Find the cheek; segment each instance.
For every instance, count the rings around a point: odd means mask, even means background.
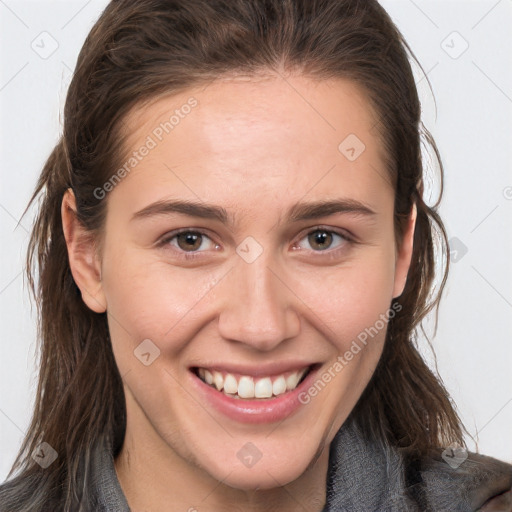
[[[373,374],[383,350],[389,320],[397,314],[391,306],[393,286],[393,278],[392,265],[384,252],[380,251],[367,261],[362,258],[352,265],[331,272],[328,278],[319,274],[318,270],[309,275],[307,283],[321,283],[321,286],[312,287],[305,282],[299,292],[311,310],[310,319],[316,330],[320,330],[333,349],[332,354],[318,379],[306,393],[304,400],[313,400],[315,396],[320,396],[327,415],[334,411],[330,418],[338,427],[351,411]]]
[[[343,267],[327,269],[314,269],[295,281],[293,288],[314,314],[310,317],[340,353],[347,350],[352,341],[367,330],[375,326],[385,334],[385,328],[382,324],[382,315],[389,314],[393,293],[394,279],[394,253],[385,247],[368,253]]]
[[[204,272],[192,269],[178,269],[162,262],[142,251],[133,250],[120,253],[110,258],[111,264],[104,267],[103,285],[106,297],[109,322],[113,343],[122,344],[123,350],[128,343],[132,350],[145,339],[151,339],[156,343],[161,351],[173,355],[186,345],[187,339],[181,331],[194,322],[194,317],[200,309],[200,302],[215,283],[215,277]]]

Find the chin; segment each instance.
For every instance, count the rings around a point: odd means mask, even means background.
[[[252,465],[245,466],[235,454],[234,458],[229,460],[221,455],[212,461],[209,467],[203,466],[206,471],[215,479],[230,487],[246,491],[251,490],[265,490],[284,486],[298,479],[308,468],[313,458],[304,451],[298,456],[296,448],[292,453],[281,452],[277,449],[272,452],[272,456],[268,457],[262,455],[260,459]],[[224,460],[224,464],[218,462]]]
[[[273,465],[261,466],[258,470],[254,467],[249,469],[242,469],[238,466],[232,470],[232,473],[222,482],[231,487],[245,491],[254,490],[268,490],[284,486],[299,478],[306,468],[307,464],[300,468],[285,468],[276,469]]]

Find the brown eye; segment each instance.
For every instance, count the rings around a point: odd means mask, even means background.
[[[179,257],[183,257],[187,259],[191,259],[196,257],[201,257],[202,253],[209,250],[219,251],[220,246],[213,241],[205,232],[188,229],[183,229],[180,231],[175,231],[168,234],[158,242],[158,246],[163,248],[170,249]]]
[[[311,246],[315,249],[323,250],[328,249],[331,244],[333,239],[332,235],[329,231],[323,230],[318,230],[313,232],[308,235],[308,240]]]
[[[295,245],[293,251],[298,249],[301,251],[306,250],[307,252],[320,253],[324,252],[328,255],[332,256],[340,251],[346,250],[350,244],[354,243],[352,238],[344,233],[321,227],[318,227],[314,230],[309,232],[297,243]]]
[[[190,232],[184,232],[176,235],[177,244],[179,248],[185,251],[193,251],[199,249],[201,245],[202,241],[202,233],[193,232],[189,231]]]

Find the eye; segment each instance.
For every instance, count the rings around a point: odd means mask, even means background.
[[[185,229],[178,232],[170,233],[161,240],[158,245],[163,246],[170,245],[177,248],[178,253],[184,253],[184,258],[193,258],[197,252],[203,252],[198,249],[218,249],[220,246],[214,242],[205,232],[195,230]],[[204,243],[207,239],[210,243]],[[204,247],[209,245],[209,247]]]
[[[309,232],[302,240],[306,240],[314,252],[332,251],[337,252],[337,249],[341,250],[352,241],[347,235],[325,228],[319,227],[314,230]],[[336,237],[339,241],[338,248],[331,249]],[[298,246],[294,246],[293,250],[302,250],[303,248],[299,243]]]
[[[200,256],[200,253],[206,250],[219,250],[220,246],[213,241],[204,231],[198,230],[193,230],[190,228],[172,232],[165,236],[158,242],[158,246],[163,247],[172,246],[179,257],[187,259],[192,259]],[[310,246],[312,251],[317,253],[325,252],[331,255],[335,255],[340,251],[344,250],[348,244],[353,243],[353,240],[346,234],[322,227],[319,227],[309,232],[300,240],[306,240]],[[295,244],[292,250],[309,250],[300,244]],[[338,247],[332,250],[332,245],[338,238]]]

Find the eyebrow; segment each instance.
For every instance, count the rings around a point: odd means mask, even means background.
[[[176,213],[194,217],[216,220],[224,224],[232,226],[236,223],[233,215],[229,214],[224,207],[205,203],[187,200],[161,200],[147,206],[133,214],[131,221],[161,215],[167,215]],[[335,200],[325,200],[313,202],[296,203],[287,212],[286,221],[290,223],[319,218],[339,213],[350,214],[365,217],[371,217],[377,215],[375,211],[365,204],[357,200],[351,199],[337,199]]]

